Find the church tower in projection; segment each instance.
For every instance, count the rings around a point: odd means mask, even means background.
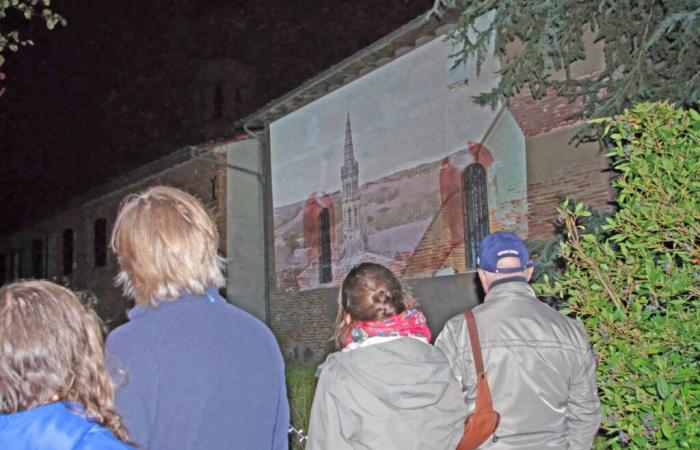
[[[364,242],[360,215],[359,176],[359,172],[358,163],[354,156],[350,116],[348,112],[347,117],[345,134],[344,155],[344,161],[341,170],[342,194],[343,238],[343,256],[346,258],[360,251],[364,250]]]

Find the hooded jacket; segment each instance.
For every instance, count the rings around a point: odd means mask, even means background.
[[[393,338],[370,338],[381,342],[331,354],[320,368],[320,376],[311,412],[307,450],[344,450],[348,449],[403,450],[455,449],[462,436],[466,410],[458,383],[451,373],[448,362],[441,351],[422,341],[411,337]]]
[[[55,402],[17,413],[0,415],[0,450],[133,450],[133,447],[128,446],[117,439],[111,431],[81,415],[82,408],[78,405],[69,408],[64,402]]]
[[[529,450],[556,449],[589,450],[600,423],[599,403],[595,377],[595,362],[586,333],[580,324],[539,301],[530,285],[523,279],[508,278],[493,283],[482,304],[473,309],[477,324],[486,374],[493,400],[494,409],[500,413],[500,422],[494,437],[482,444],[481,448],[491,450]],[[476,378],[472,353],[464,316],[460,315],[449,320],[434,344],[447,355],[456,377],[460,380],[466,403],[473,409],[475,396]]]

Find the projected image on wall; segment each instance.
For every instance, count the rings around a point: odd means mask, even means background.
[[[473,65],[452,70],[451,45],[438,38],[277,121],[270,125],[275,242],[275,266],[278,288],[284,291],[336,286],[353,266],[362,262],[376,262],[387,266],[405,279],[466,272],[475,265],[475,243],[491,230],[505,229],[526,233],[526,180],[524,135],[507,109],[476,106],[470,97],[493,86],[497,82],[495,62],[487,59],[478,78]]]

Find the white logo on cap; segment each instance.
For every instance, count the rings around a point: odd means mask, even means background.
[[[506,249],[508,250],[503,250],[498,252],[497,255],[498,256],[500,257],[506,255],[512,255],[519,256],[519,255],[518,251],[511,249]]]

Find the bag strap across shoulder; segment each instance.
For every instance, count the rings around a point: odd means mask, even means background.
[[[500,414],[493,410],[493,402],[485,372],[475,316],[470,310],[464,313],[475,365],[477,373],[476,382],[476,393],[475,408],[473,412],[469,413],[465,422],[463,436],[456,450],[476,450],[493,434],[495,443],[496,439],[495,433],[500,421]]]
[[[466,321],[474,362],[476,367],[477,375],[478,376],[484,373],[484,368],[479,337],[475,317],[472,311],[468,309],[464,314]]]
[[[481,348],[475,316],[471,310],[467,310],[464,314],[467,326],[476,372],[477,385],[483,384],[482,389],[477,389],[477,393],[475,407],[475,411],[493,411],[492,399],[487,380],[486,380]]]

